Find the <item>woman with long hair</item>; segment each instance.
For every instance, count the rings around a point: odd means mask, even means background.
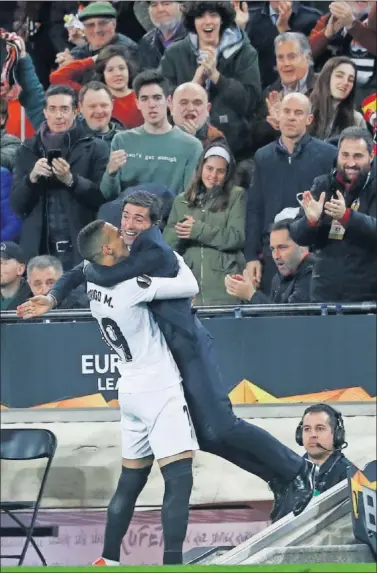
[[[226,274],[239,274],[245,267],[243,252],[245,237],[244,233],[245,223],[245,205],[244,190],[233,183],[235,168],[234,158],[224,140],[214,140],[203,152],[193,181],[186,191],[175,198],[164,234],[165,239],[169,245],[180,253],[193,272],[201,289],[194,302],[199,305],[211,305],[236,304],[234,299],[225,292],[224,281]]]
[[[68,85],[79,91],[83,85],[78,78],[91,72],[91,79],[95,79],[103,83],[108,86],[113,96],[113,118],[121,122],[126,128],[130,129],[139,126],[143,124],[143,119],[141,114],[137,107],[135,94],[131,87],[134,78],[136,74],[136,66],[126,47],[119,44],[115,44],[106,47],[101,50],[98,55],[80,60],[75,60],[51,73],[50,78],[51,84],[61,84]]]
[[[362,114],[355,110],[355,101],[357,74],[357,69],[352,59],[342,56],[332,58],[327,61],[318,77],[313,91],[310,98],[312,103],[313,121],[309,129],[311,135],[326,141],[337,138],[344,129],[351,126],[366,127]]]

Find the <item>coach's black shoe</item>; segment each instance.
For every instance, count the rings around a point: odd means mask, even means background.
[[[287,495],[288,488],[287,484],[282,482],[279,478],[275,477],[268,483],[269,488],[272,492],[274,496],[273,506],[270,515],[271,522],[273,523],[282,517],[284,515],[280,515],[282,512],[282,508]]]
[[[293,514],[296,516],[300,514],[307,506],[313,497],[314,487],[314,483],[315,465],[307,459],[305,459],[300,471],[293,481],[292,483],[293,491],[293,498],[294,502],[293,507]]]

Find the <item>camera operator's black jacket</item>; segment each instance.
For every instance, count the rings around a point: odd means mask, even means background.
[[[310,226],[302,209],[296,220],[292,223],[290,233],[293,240],[300,245],[312,247],[316,255],[312,278],[311,302],[353,302],[372,301],[376,300],[377,290],[376,260],[377,254],[376,182],[376,168],[375,163],[369,174],[360,176],[354,187],[347,191],[336,173],[317,177],[310,192],[317,201],[322,191],[326,193],[326,201],[330,200],[332,195],[338,190],[342,192],[345,198],[347,209],[345,220],[341,221],[346,230],[342,240],[330,239],[329,236],[332,220],[327,214],[322,216],[317,226]]]

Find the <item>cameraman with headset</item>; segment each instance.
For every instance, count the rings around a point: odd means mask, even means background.
[[[311,302],[359,302],[376,300],[377,286],[376,264],[377,254],[376,185],[376,166],[373,154],[373,139],[368,130],[356,127],[349,127],[342,131],[339,139],[337,163],[336,168],[330,174],[317,177],[311,190],[303,193],[302,208],[298,217],[291,225],[290,232],[293,241],[302,246],[310,246],[316,252],[311,287]]]
[[[341,451],[348,445],[345,439],[345,429],[342,414],[329,405],[320,403],[308,407],[305,411],[296,431],[295,437],[297,444],[304,447],[306,451],[304,457],[312,462],[315,466],[315,477],[314,496],[321,494],[343,480],[347,479],[347,468],[351,463]],[[281,491],[280,510],[274,521],[280,519],[292,511],[292,499],[289,489],[284,500],[284,492]]]

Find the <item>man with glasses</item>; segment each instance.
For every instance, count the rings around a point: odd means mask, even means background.
[[[125,45],[133,56],[137,56],[139,46],[128,37],[116,32],[116,24],[117,12],[110,2],[91,2],[88,6],[79,12],[78,16],[79,20],[83,23],[85,36],[87,41],[84,45],[73,48],[71,52],[67,49],[63,52],[57,54],[56,61],[60,66],[65,64],[73,60],[82,59],[96,55],[105,46],[115,43]]]
[[[37,255],[50,254],[57,257],[66,271],[81,260],[76,244],[76,238],[82,226],[93,220],[100,205],[104,202],[99,186],[108,161],[109,149],[106,143],[85,132],[81,124],[76,121],[77,107],[77,97],[75,91],[67,86],[51,86],[45,94],[44,113],[46,121],[42,123],[36,135],[26,140],[21,147],[15,163],[13,186],[10,199],[11,207],[23,220],[20,242],[27,259]]]

